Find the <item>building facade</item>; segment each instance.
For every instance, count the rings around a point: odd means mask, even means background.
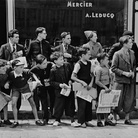
[[[61,32],[66,31],[70,32],[72,36],[72,44],[76,46],[80,46],[87,41],[84,35],[84,30],[93,30],[97,31],[98,35],[98,40],[102,45],[104,47],[110,47],[114,42],[118,41],[118,38],[122,35],[123,31],[127,29],[134,30],[133,25],[134,16],[132,11],[134,7],[135,0],[0,0],[5,4],[6,8],[6,30],[10,30],[12,28],[17,28],[20,32],[20,40],[23,45],[26,39],[35,39],[35,31],[36,27],[42,26],[46,28],[48,34],[47,38],[53,46],[55,39],[60,37]]]

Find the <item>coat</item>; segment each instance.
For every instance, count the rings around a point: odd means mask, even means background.
[[[129,84],[135,81],[135,78],[129,78],[125,76],[122,74],[125,70],[125,72],[130,72],[130,70],[133,72],[135,72],[136,68],[136,63],[134,53],[131,49],[130,52],[130,61],[128,58],[126,54],[125,53],[124,49],[123,48],[121,49],[114,54],[112,63],[111,68],[111,69],[115,74],[115,82]]]
[[[12,60],[13,59],[12,55],[12,51],[9,43],[5,43],[7,44],[2,45],[0,49],[0,59],[4,59],[8,61]],[[17,44],[16,43],[17,47],[16,51],[19,52],[17,51],[22,51],[23,52],[23,56],[25,56],[25,51],[23,45]]]
[[[77,48],[71,45],[68,45],[67,53],[71,54],[72,56],[72,58],[71,59],[67,59],[68,62],[72,64],[76,63],[79,59],[77,53]],[[54,48],[54,51],[59,51],[63,53],[64,53],[64,51],[63,44],[60,45]]]

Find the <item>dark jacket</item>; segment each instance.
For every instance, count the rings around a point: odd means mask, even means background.
[[[2,45],[0,49],[0,57],[1,59],[5,59],[5,60],[9,61],[13,59],[12,55],[12,51],[9,43],[5,43],[7,44]],[[22,51],[23,52],[23,56],[25,56],[25,51],[23,45],[17,44],[16,43],[17,48],[16,51],[19,52],[17,51]]]
[[[114,53],[121,49],[122,47],[123,46],[119,43],[115,43],[115,45],[114,43],[108,53],[109,57],[109,60],[112,60]]]
[[[109,57],[110,62],[113,58],[114,53],[121,49],[122,47],[123,46],[119,43],[117,43],[113,44],[113,45],[109,51],[108,53]],[[134,42],[131,49],[135,52],[134,53],[136,61],[136,66],[138,66],[138,48],[136,43]]]
[[[50,60],[51,50],[51,48],[49,42],[45,40],[42,40],[40,43],[40,41],[36,39],[37,40],[34,40],[31,42],[27,52],[27,57],[30,62],[33,60],[35,60],[35,59],[38,54],[42,54],[49,60]]]
[[[73,45],[68,45],[67,54],[68,52],[71,56],[72,54],[72,58],[68,58],[67,61],[72,64],[76,63],[79,59],[77,55],[77,51],[76,47],[72,46]],[[64,53],[63,46],[62,44],[54,48],[54,51],[59,51],[63,53]]]
[[[60,93],[61,89],[59,85],[63,83],[66,83],[68,86],[68,83],[71,78],[71,72],[72,74],[71,68],[69,63],[64,63],[64,65],[63,66],[59,68],[55,66],[51,69],[50,76],[50,81],[51,87],[52,85],[55,89],[55,94],[58,98],[59,97],[62,95]]]

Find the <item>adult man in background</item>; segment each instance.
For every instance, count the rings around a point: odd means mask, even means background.
[[[115,113],[120,113],[120,112],[122,109],[125,114],[125,121],[124,123],[128,125],[133,125],[133,124],[130,120],[130,114],[133,110],[134,112],[135,104],[135,93],[134,89],[135,85],[135,75],[136,65],[134,53],[131,49],[133,44],[132,40],[130,36],[126,35],[127,36],[124,36],[119,39],[120,43],[122,46],[122,48],[114,54],[112,63],[111,68],[111,69],[115,74],[115,84],[114,89],[119,90],[121,90],[120,98],[119,101],[118,106],[119,107],[115,108]],[[115,118],[116,120],[116,115]]]
[[[74,62],[75,64],[78,60],[77,52],[77,48],[71,45],[71,36],[70,32],[62,32],[60,36],[61,36],[61,38],[62,42],[59,46],[55,47],[54,51],[58,51],[62,52],[64,57],[65,61],[69,62],[72,68],[73,71]]]
[[[19,33],[17,29],[12,29],[14,30],[10,30],[8,33],[9,42],[5,44],[2,45],[0,49],[0,59],[5,59],[3,60],[9,61],[19,57],[25,56],[25,51],[23,45],[19,44]],[[21,94],[20,96],[17,103],[17,108],[19,111],[19,109],[21,105]],[[8,89],[2,88],[2,91],[8,94],[10,94],[11,89]]]
[[[132,48],[131,48],[134,52],[135,57],[136,61],[136,66],[138,66],[138,49],[137,45],[134,41],[134,37],[132,32],[130,31],[124,31],[123,36],[124,36],[128,35],[132,37],[133,43]],[[108,53],[110,62],[111,62],[113,57],[114,53],[122,48],[122,46],[120,42],[114,44],[113,45],[109,51]]]
[[[45,28],[43,27],[38,27],[38,29],[37,27],[35,31],[36,35],[36,39],[31,41],[30,45],[27,52],[27,58],[29,62],[31,65],[32,67],[35,63],[35,60],[37,55],[40,54],[44,55],[47,59],[49,62],[51,53],[51,48],[49,42],[47,41],[46,40],[47,33]]]

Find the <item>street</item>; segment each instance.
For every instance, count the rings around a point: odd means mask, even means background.
[[[118,126],[112,127],[108,126],[100,128],[96,126],[96,120],[93,120],[92,122],[95,126],[96,127],[79,128],[75,128],[70,126],[70,121],[66,119],[64,120],[62,120],[62,124],[61,125],[57,127],[53,127],[52,125],[42,126],[36,126],[34,122],[34,120],[19,120],[20,126],[19,126],[16,128],[2,127],[0,129],[0,138],[137,138],[138,136],[138,120],[132,120],[132,121],[137,124],[132,126],[125,125],[123,124],[124,120],[120,120],[117,125]],[[55,121],[53,120],[49,119],[51,120],[49,121]]]

